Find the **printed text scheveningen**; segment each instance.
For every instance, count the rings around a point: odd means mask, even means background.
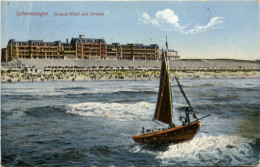
[[[39,16],[40,17],[44,16],[48,16],[48,12],[36,12],[38,11],[34,12],[31,12],[17,11],[16,16]]]

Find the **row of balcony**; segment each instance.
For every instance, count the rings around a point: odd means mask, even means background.
[[[81,45],[86,46],[92,46],[90,45],[95,46],[107,46],[107,44],[103,44],[91,43],[78,43],[78,46],[83,46]]]
[[[142,48],[128,47],[122,47],[122,50],[159,50],[155,48]]]
[[[152,56],[158,56],[160,55],[152,54],[126,54],[124,53],[121,55],[126,56],[147,56],[145,57]]]
[[[57,45],[48,45],[50,46],[46,45],[48,46],[44,45],[13,45],[10,47],[15,48],[56,48],[60,46]]]
[[[118,48],[125,50],[148,50],[146,49],[153,50],[159,50],[156,48],[152,48],[148,47],[144,48],[132,47],[127,46],[115,47],[111,47],[104,44],[96,44],[82,43],[78,43],[78,47],[98,47],[113,48],[120,49]],[[19,46],[13,45],[12,48],[63,48],[68,47],[68,46],[50,45],[52,46],[39,45],[41,46],[29,45],[17,45]],[[69,46],[71,49],[72,47],[73,46]]]
[[[106,52],[106,50],[78,50],[78,52]]]
[[[146,53],[142,52],[122,52],[122,54],[129,54],[134,55],[132,54],[136,55],[140,55],[144,54],[142,55],[153,54],[153,55],[158,53],[153,52],[144,52]]]
[[[76,51],[73,49],[65,49],[51,48],[53,49],[47,48],[29,48],[27,49],[23,48],[19,48],[17,49],[16,50],[16,51],[31,52],[39,52],[43,51],[41,52],[56,51]],[[121,50],[113,49],[109,49],[109,51],[119,52],[134,53],[156,53],[156,50],[146,49],[141,50],[125,49]],[[108,49],[100,48],[102,49],[95,47],[78,47],[78,51],[84,50],[85,51],[93,50],[94,51],[100,51],[100,50],[104,51],[108,51]]]

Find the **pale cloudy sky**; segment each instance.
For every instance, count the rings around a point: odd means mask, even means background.
[[[70,39],[82,34],[90,38],[104,38],[107,43],[118,42],[122,44],[130,43],[159,44],[160,47],[164,46],[166,34],[168,38],[169,48],[179,51],[182,58],[217,58],[244,59],[251,60],[260,59],[259,36],[259,4],[255,1],[221,1],[217,2],[207,1],[203,2],[197,1],[165,1],[161,2],[155,1],[125,1],[95,2],[91,1],[69,2],[26,2],[2,1],[1,6],[1,21],[2,25],[1,34],[1,46],[5,48],[9,39],[14,39],[18,41],[23,41],[40,39],[46,41],[53,41],[60,40],[65,42],[66,38]],[[72,12],[88,13],[93,12],[104,13],[104,16],[54,16],[55,12],[61,13]],[[17,16],[17,12],[48,12],[48,16]]]
[[[140,18],[140,21],[146,24],[151,24],[157,27],[162,31],[176,31],[180,33],[188,34],[192,34],[199,33],[206,31],[209,29],[214,29],[218,27],[217,25],[221,23],[224,23],[224,17],[214,17],[209,20],[207,24],[203,25],[196,24],[191,27],[191,25],[185,25],[183,26],[179,24],[179,20],[178,15],[175,14],[173,10],[169,9],[164,9],[164,10],[156,12],[154,18],[151,18],[145,11],[143,14]]]

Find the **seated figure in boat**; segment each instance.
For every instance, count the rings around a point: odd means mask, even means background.
[[[191,109],[188,107],[186,107],[186,121],[185,119],[186,124],[190,124],[190,119],[189,114],[191,113]]]
[[[173,128],[177,126],[174,124],[176,123],[172,122],[169,124],[169,128]]]
[[[142,127],[142,134],[145,134],[145,129],[146,128]]]
[[[183,126],[188,125],[186,124],[190,124],[190,119],[189,114],[191,113],[191,109],[188,107],[186,107],[186,112],[185,113],[186,117],[182,116],[180,116],[179,120],[181,121]]]

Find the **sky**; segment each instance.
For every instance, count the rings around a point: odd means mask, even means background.
[[[52,2],[44,1],[28,1],[24,2],[10,1],[2,1],[1,6],[1,48],[6,47],[9,39],[14,39],[17,41],[40,40],[51,42],[59,40],[65,42],[67,38],[69,39],[83,35],[87,38],[104,38],[107,43],[119,42],[120,44],[135,43],[142,43],[146,45],[154,44],[158,44],[160,48],[165,47],[166,35],[168,41],[169,49],[177,50],[183,59],[232,59],[253,60],[260,59],[260,36],[259,2],[254,1],[184,1],[177,1],[84,1],[73,2],[65,1]],[[48,13],[48,15],[41,16],[37,15],[23,15],[21,12]],[[80,16],[69,16],[70,11],[80,13]],[[104,14],[101,16],[91,16],[91,12]],[[66,17],[59,15],[68,13]],[[82,13],[88,13],[88,15],[83,16]]]

